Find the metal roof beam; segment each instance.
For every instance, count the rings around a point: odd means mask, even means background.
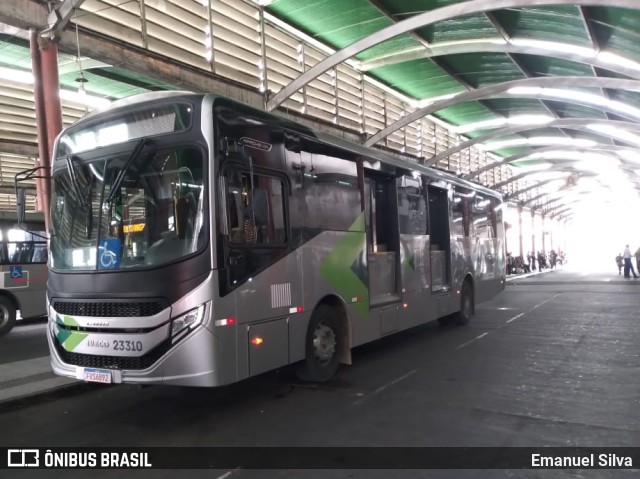
[[[591,21],[585,7],[578,7],[579,13],[587,36],[590,42],[593,49],[596,54],[600,52],[601,50],[600,42],[591,23]],[[595,77],[599,77],[596,67],[591,63],[591,69]],[[605,88],[601,89],[603,95],[608,99],[610,99],[610,96],[608,92]],[[605,112],[607,118],[610,118],[610,114]]]
[[[519,202],[518,205],[522,207],[526,207],[531,203],[550,194],[551,193],[547,191],[547,192],[540,193],[532,197],[525,200]],[[536,209],[536,208],[535,204],[531,209]]]
[[[267,101],[266,109],[271,112],[293,94],[328,70],[349,59],[361,52],[392,38],[428,25],[462,16],[496,10],[511,8],[562,5],[593,5],[601,7],[615,7],[636,10],[640,9],[640,4],[635,0],[470,0],[465,2],[457,3],[418,14],[380,30],[353,43],[329,56],[293,80]]]
[[[490,163],[463,176],[463,179],[470,180],[485,172],[503,165],[506,165],[525,158],[529,157],[534,154],[551,152],[556,151],[574,151],[579,152],[583,151],[588,152],[602,151],[617,154],[622,151],[633,151],[637,152],[640,159],[640,148],[621,147],[616,145],[610,145],[600,144],[593,147],[586,148],[582,146],[549,146],[541,148],[529,149],[527,152],[514,155],[505,159],[492,163]]]
[[[586,34],[595,52],[599,52],[601,49],[599,40],[593,28],[588,14],[584,6],[577,6]]]
[[[572,205],[564,209],[556,212],[550,215],[550,218],[553,219],[558,218],[558,220],[561,220],[563,214],[571,212],[572,213],[568,214],[566,218],[570,218],[575,214],[571,211],[574,209]]]
[[[552,208],[543,211],[542,214],[546,216],[548,215],[553,218],[559,215],[572,209],[575,204],[582,200],[578,198],[566,203],[559,204]]]
[[[507,53],[507,56],[526,78],[531,78],[535,77],[528,69],[524,67],[518,59],[511,53]],[[543,100],[539,100],[544,109],[545,109],[555,118],[559,118],[558,112],[550,106]],[[566,135],[565,131],[562,133]]]
[[[429,50],[413,48],[391,55],[385,55],[363,62],[359,66],[359,70],[365,72],[376,68],[419,59],[448,55],[475,53],[492,53],[521,54],[541,56],[548,56],[592,66],[618,73],[634,78],[640,77],[640,69],[603,62],[593,54],[588,56],[560,48],[554,50],[540,46],[499,42],[489,38],[471,42],[457,43],[431,44]],[[574,45],[555,42],[569,47]],[[516,38],[510,41],[515,42]]]
[[[439,68],[460,84],[467,90],[473,90],[475,87],[459,76],[458,72],[454,71],[435,56],[431,56],[431,61]],[[395,23],[397,23],[397,19],[377,0],[369,0],[370,4],[388,18]],[[431,51],[430,43],[420,35],[414,31],[410,32],[410,36],[424,48],[427,52]],[[482,105],[496,115],[504,116],[497,112],[493,109],[485,105]]]
[[[0,2],[0,22],[24,30],[28,30],[32,28],[36,29],[40,29],[43,25],[47,25],[47,19],[48,13],[46,5],[33,0],[16,0]]]
[[[367,146],[371,146],[395,131],[402,128],[411,123],[445,108],[465,102],[486,98],[504,98],[505,94],[509,98],[517,98],[518,95],[507,94],[508,90],[518,87],[548,88],[579,87],[583,88],[587,87],[600,88],[604,86],[611,89],[621,89],[633,91],[640,91],[640,80],[632,80],[612,78],[597,78],[578,76],[565,76],[561,77],[540,77],[509,81],[457,94],[452,97],[432,103],[405,116],[373,135],[363,143]],[[533,98],[542,98],[587,106],[593,106],[578,99],[565,99],[547,96],[543,94],[527,96]],[[627,117],[627,115],[619,114],[620,116]]]
[[[543,212],[547,210],[549,206],[566,199],[566,197],[564,196],[560,196],[553,198],[548,201],[535,206],[536,207],[530,208],[533,210],[538,210],[542,209],[544,211]]]
[[[511,41],[511,36],[492,12],[485,12],[484,15],[507,43]],[[510,53],[506,53],[507,56],[516,67],[525,77],[530,78],[534,76],[527,68],[522,65],[514,55]],[[540,100],[541,105],[555,118],[559,118],[559,114],[544,101]],[[561,130],[562,134],[567,134]]]
[[[226,96],[238,99],[257,108],[264,109],[264,99],[258,90],[252,91],[246,86],[185,64],[158,54],[88,30],[80,27],[79,34],[83,55],[162,82],[174,85],[176,88],[197,91],[211,91]],[[11,1],[0,1],[0,22],[23,29],[39,29],[46,25],[48,12],[45,5],[35,0],[13,0]],[[67,30],[62,32],[59,44],[60,50],[77,55],[77,45],[75,32]],[[118,36],[116,28],[114,35]]]
[[[470,90],[475,88],[457,76],[457,73],[452,71],[438,60],[432,58],[433,62],[446,73],[461,84],[465,89]],[[395,24],[398,23],[397,19],[377,0],[369,0],[369,3],[381,13]],[[427,51],[430,51],[430,45],[428,41],[420,35],[414,31],[412,31],[408,34]]]
[[[558,178],[554,178],[552,179],[548,179],[540,181],[519,190],[514,192],[515,193],[505,195],[504,198],[505,201],[509,201],[514,199],[523,194],[536,188],[541,187],[552,182],[562,180]]]
[[[489,140],[503,136],[520,133],[526,131],[545,128],[566,128],[576,130],[586,130],[600,135],[607,136],[594,130],[587,129],[589,125],[596,124],[609,126],[622,129],[640,130],[640,123],[614,120],[602,120],[578,118],[567,118],[554,120],[550,122],[541,124],[515,125],[500,129],[465,141],[425,161],[425,165],[432,165],[456,153]],[[637,146],[637,144],[628,143],[633,146]]]
[[[48,28],[43,31],[42,35],[48,37],[53,40],[57,40],[66,27],[77,8],[78,8],[83,4],[85,0],[63,0],[57,4],[49,14],[47,20]]]
[[[488,19],[500,36],[507,42],[511,42],[511,36],[500,22],[492,12],[484,12],[484,16]]]
[[[492,185],[491,188],[497,190],[513,182],[527,177],[533,174],[529,171],[514,175],[507,179],[499,183]],[[556,164],[545,170],[544,169],[544,173],[551,172],[575,172],[579,173],[576,169],[571,167],[571,165],[563,164]],[[593,176],[589,173],[581,175],[584,176]],[[559,179],[558,177],[553,179]]]

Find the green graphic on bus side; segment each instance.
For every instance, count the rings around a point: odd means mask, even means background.
[[[402,255],[403,255],[402,263],[402,267],[404,271],[408,274],[416,271],[415,264],[415,256],[411,249],[405,242],[401,240]]]
[[[362,298],[353,306],[360,315],[367,317],[369,313],[369,294],[367,283],[366,267],[363,259],[366,242],[365,223],[364,213],[361,213],[337,244],[331,253],[320,264],[320,274],[348,303],[355,297]]]
[[[56,337],[59,343],[68,351],[72,351],[90,334],[82,332],[75,331],[60,327],[61,326],[71,326],[76,327],[80,325],[70,316],[64,316],[56,315],[56,322],[58,325]]]

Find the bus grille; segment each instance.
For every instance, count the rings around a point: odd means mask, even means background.
[[[59,344],[57,340],[54,340],[56,350],[60,357],[64,363],[82,367],[123,370],[138,370],[145,369],[151,366],[163,355],[170,349],[171,344],[170,340],[167,340],[145,355],[138,357],[125,357],[111,356],[91,355],[71,352],[67,351]]]
[[[54,301],[52,306],[56,312],[63,315],[94,317],[143,317],[152,316],[161,312],[164,308],[163,304],[159,302],[88,302]]]

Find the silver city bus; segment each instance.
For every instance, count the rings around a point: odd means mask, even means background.
[[[325,134],[215,95],[166,92],[141,95],[117,102],[107,110],[89,115],[61,133],[56,143],[52,169],[51,242],[48,290],[49,312],[48,340],[56,374],[97,382],[218,386],[231,383],[296,362],[301,377],[315,382],[332,378],[340,363],[351,363],[351,348],[432,320],[468,322],[476,305],[504,289],[505,270],[501,195],[438,170],[426,168]]]
[[[46,295],[47,269],[47,245],[44,220],[44,215],[40,213],[27,213],[21,228],[15,218],[15,214],[0,212],[0,337],[6,334],[15,326],[17,319],[22,319],[47,316]]]

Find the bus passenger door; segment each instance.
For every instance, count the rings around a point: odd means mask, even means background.
[[[451,249],[450,240],[448,190],[430,185],[428,187],[428,210],[430,241],[431,273],[431,284],[432,292],[437,292],[448,291],[450,287],[450,253]]]
[[[391,177],[367,175],[365,179],[365,211],[367,227],[368,260],[370,303],[372,307],[381,306],[385,304],[398,302],[402,299],[399,294],[400,286],[400,280],[398,272],[399,244],[397,205],[396,180]],[[388,332],[397,329],[397,315],[386,312],[383,316],[382,333]]]

